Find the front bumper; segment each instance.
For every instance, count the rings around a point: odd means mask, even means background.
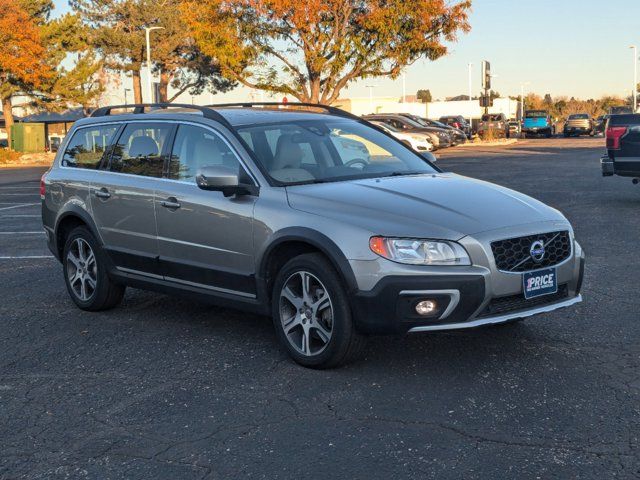
[[[574,246],[570,257],[556,266],[558,286],[558,293],[528,300],[524,299],[521,273],[510,273],[498,271],[484,246],[488,240],[466,237],[460,241],[470,254],[474,265],[467,267],[420,267],[399,265],[385,260],[370,262],[350,262],[362,288],[354,295],[352,312],[358,329],[364,333],[383,334],[464,329],[507,322],[574,305],[582,300],[580,293],[584,273],[585,257],[580,245],[573,240]],[[426,317],[418,315],[414,310],[418,301],[434,299],[438,307],[432,316]]]

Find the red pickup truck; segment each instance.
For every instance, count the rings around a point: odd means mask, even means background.
[[[611,115],[608,119],[605,132],[607,153],[601,159],[602,176],[611,176],[615,175],[633,178],[633,183],[636,184],[640,182],[640,114],[621,114],[619,115]]]

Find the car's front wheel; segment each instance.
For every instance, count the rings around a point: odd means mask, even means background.
[[[109,278],[107,271],[107,263],[105,255],[94,236],[86,227],[81,226],[74,229],[66,239],[62,259],[64,276],[67,289],[72,299],[79,308],[90,311],[97,311],[112,308],[121,302],[126,287],[115,283]]]
[[[364,337],[356,331],[353,321],[348,297],[338,274],[329,261],[322,254],[312,253],[298,256],[287,262],[277,275],[273,289],[272,304],[274,325],[280,342],[295,361],[305,367],[318,368],[330,368],[344,364],[354,359],[362,349],[365,341]]]

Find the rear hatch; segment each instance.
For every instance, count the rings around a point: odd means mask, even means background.
[[[606,144],[609,158],[613,160],[615,172],[619,174],[636,175],[640,176],[640,114],[627,114],[623,115],[613,115],[608,119],[606,134]]]
[[[488,114],[490,115],[483,115],[480,124],[480,128],[486,130],[503,130],[505,127],[505,123],[503,119],[500,115],[494,115]]]
[[[544,128],[548,127],[547,117],[525,117],[523,125],[525,129]]]
[[[570,117],[566,123],[567,128],[580,129],[590,129],[590,119],[587,117],[576,117],[572,118]]]

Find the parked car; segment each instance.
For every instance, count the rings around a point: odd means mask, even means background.
[[[516,119],[512,119],[508,121],[509,135],[511,138],[515,138],[520,136],[521,132],[521,122]]]
[[[483,114],[478,126],[478,135],[482,138],[487,136],[489,132],[493,132],[493,135],[502,138],[509,138],[509,126],[505,114],[501,113],[496,114]]]
[[[430,141],[434,147],[434,150],[449,147],[453,144],[451,134],[446,130],[440,128],[424,126],[405,116],[397,114],[375,114],[362,116],[369,121],[379,121],[392,126],[399,130],[409,133],[428,133]]]
[[[602,176],[611,176],[616,175],[626,177],[632,177],[634,185],[638,183],[640,178],[640,114],[622,114],[618,115],[610,115],[608,119],[606,131],[606,153],[601,159]]]
[[[452,146],[467,142],[467,137],[465,133],[458,129],[434,120],[429,119],[415,115],[407,113],[401,113],[401,115],[405,116],[413,120],[417,123],[423,126],[427,127],[431,127],[440,128],[445,130],[451,135],[452,141]]]
[[[602,115],[597,117],[594,121],[594,133],[596,134],[600,134],[600,133],[604,134],[606,126],[606,123],[610,115]]]
[[[555,125],[548,111],[544,110],[526,110],[524,116],[522,128],[522,133],[525,138],[530,135],[544,135],[548,138],[552,137],[555,133]]]
[[[429,140],[429,138],[426,134],[416,133],[406,133],[397,129],[390,125],[383,122],[376,121],[370,122],[382,129],[402,142],[406,144],[419,153],[425,152],[429,152],[433,150],[433,146]]]
[[[570,115],[564,125],[563,132],[564,137],[586,135],[592,136],[595,134],[593,122],[588,114],[584,113]]]
[[[462,116],[458,115],[456,116],[444,116],[439,118],[440,122],[463,131],[466,135],[469,140],[472,136],[472,128],[468,121]]]
[[[584,254],[567,219],[559,211],[520,193],[486,182],[446,173],[392,137],[359,118],[336,108],[304,104],[246,104],[206,107],[160,105],[165,114],[137,105],[132,113],[114,114],[115,107],[103,107],[73,125],[50,169],[41,179],[42,218],[49,248],[62,265],[63,278],[72,301],[83,311],[102,311],[119,305],[127,286],[185,295],[271,316],[280,343],[294,360],[310,368],[336,367],[354,357],[362,347],[367,334],[398,333],[463,329],[512,321],[580,303]],[[386,160],[363,158],[345,160],[334,144],[339,135],[350,135],[387,152]]]

